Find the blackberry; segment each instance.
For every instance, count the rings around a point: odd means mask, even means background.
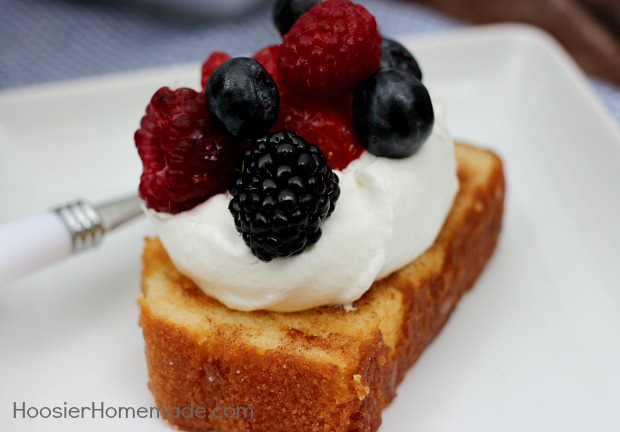
[[[307,247],[317,242],[322,235],[321,224],[333,212],[340,193],[337,176],[327,165],[325,156],[317,146],[308,143],[291,131],[278,131],[258,140],[246,151],[240,168],[232,176],[229,190],[233,198],[228,206],[237,230],[255,255],[265,263],[276,257],[284,257],[300,253]]]

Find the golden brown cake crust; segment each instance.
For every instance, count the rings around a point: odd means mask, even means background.
[[[471,287],[493,252],[500,231],[503,211],[504,181],[501,160],[491,152],[458,143],[456,150],[460,188],[452,209],[434,245],[414,262],[377,283],[347,311],[342,306],[324,307],[293,313],[233,311],[208,297],[175,269],[158,239],[147,239],[143,255],[143,278],[140,322],[145,338],[150,387],[158,407],[202,407],[208,410],[227,407],[251,407],[251,419],[248,412],[227,418],[179,418],[168,420],[179,428],[191,430],[290,432],[333,431],[376,431],[381,423],[381,410],[395,397],[397,385],[425,348],[439,332],[463,293]]]

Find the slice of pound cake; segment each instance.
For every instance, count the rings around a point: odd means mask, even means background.
[[[159,239],[147,239],[143,255],[143,274],[140,323],[145,337],[150,388],[159,407],[193,407],[192,414],[167,419],[173,426],[189,430],[289,432],[294,431],[376,431],[381,423],[381,410],[396,396],[396,386],[443,326],[464,292],[472,286],[492,254],[501,228],[504,194],[504,180],[501,160],[491,152],[464,144],[456,144],[456,154],[459,189],[447,218],[433,245],[415,260],[374,284],[360,299],[347,306],[323,306],[295,312],[233,310],[207,295],[173,266]],[[234,415],[208,415],[217,407],[247,407]]]
[[[397,384],[443,326],[463,293],[471,287],[493,252],[500,231],[503,209],[504,181],[501,161],[492,152],[453,142],[446,125],[443,103],[425,86],[419,63],[406,47],[380,34],[374,17],[364,7],[347,0],[277,0],[274,11],[275,24],[283,36],[281,43],[264,48],[249,59],[215,51],[203,64],[200,90],[160,88],[151,98],[134,139],[143,165],[139,191],[158,238],[148,239],[144,250],[140,324],[144,333],[150,388],[167,421],[179,429],[230,432],[376,431],[380,426],[382,409],[395,397]]]

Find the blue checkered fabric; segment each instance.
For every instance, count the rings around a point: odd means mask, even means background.
[[[279,41],[279,36],[271,24],[271,1],[263,0],[240,16],[211,18],[201,14],[181,13],[172,9],[149,7],[148,0],[0,0],[0,89],[109,73],[201,61],[213,50],[221,50],[223,46],[232,56],[254,52],[261,47]],[[415,3],[400,0],[358,0],[376,16],[383,34],[394,37],[407,34],[435,32],[463,25]],[[620,124],[620,89],[592,79],[593,86],[613,116]],[[179,0],[169,0],[172,5]]]

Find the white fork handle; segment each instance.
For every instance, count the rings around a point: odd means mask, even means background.
[[[113,230],[142,214],[141,201],[137,196],[133,195],[95,206],[80,200],[63,205],[52,210],[0,225],[0,286],[19,277],[28,275],[34,271],[59,261],[71,255],[97,246],[108,231]]]
[[[39,269],[59,261],[72,254],[72,239],[70,231],[57,213],[53,211],[48,211],[0,225],[0,286],[20,277],[28,275]]]

